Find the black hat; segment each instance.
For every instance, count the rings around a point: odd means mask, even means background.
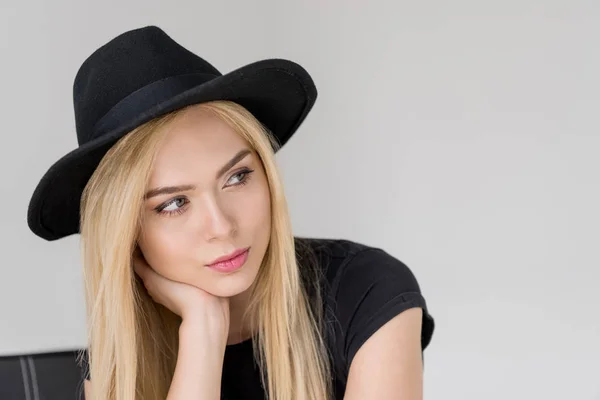
[[[286,143],[304,120],[316,100],[317,93],[313,80],[304,68],[290,60],[270,59],[254,62],[223,75],[207,61],[183,47],[156,26],[148,26],[123,33],[99,48],[84,61],[74,79],[73,94],[78,147],[54,163],[45,174],[34,191],[28,209],[28,225],[36,235],[50,241],[59,239],[79,232],[80,200],[84,188],[100,161],[112,145],[136,127],[159,116],[192,104],[216,100],[229,100],[242,105],[270,130],[281,146]]]

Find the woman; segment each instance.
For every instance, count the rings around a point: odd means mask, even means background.
[[[422,351],[430,341],[434,325],[414,276],[405,265],[381,250],[346,240],[294,238],[281,180],[273,156],[298,128],[314,104],[317,89],[305,69],[288,60],[262,60],[224,75],[203,59],[183,48],[158,27],[150,26],[123,33],[95,51],[81,66],[74,83],[74,101],[79,147],[56,162],[38,184],[29,206],[28,223],[33,232],[47,241],[81,233],[90,346],[83,367],[86,399],[305,399],[422,398]]]

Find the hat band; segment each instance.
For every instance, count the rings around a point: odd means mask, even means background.
[[[168,77],[151,83],[133,92],[124,98],[115,105],[94,125],[92,133],[88,140],[89,141],[93,140],[119,127],[126,126],[141,117],[146,117],[152,113],[152,108],[176,96],[185,91],[205,83],[218,77],[219,75],[203,73],[193,73]]]

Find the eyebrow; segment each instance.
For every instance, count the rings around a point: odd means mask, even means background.
[[[251,153],[250,149],[245,148],[241,150],[228,162],[218,171],[214,179],[218,179],[230,169],[243,159],[249,154]]]
[[[145,200],[161,195],[167,194],[171,194],[179,192],[194,190],[197,187],[194,185],[180,185],[178,186],[172,186],[160,187],[149,190],[144,196]],[[230,160],[222,167],[218,171],[216,174],[215,179],[219,178],[223,175],[230,169],[243,159],[249,154],[251,153],[251,150],[246,148],[241,150]]]

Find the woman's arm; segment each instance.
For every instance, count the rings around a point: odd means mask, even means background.
[[[226,341],[214,336],[207,334],[206,329],[201,322],[193,319],[184,319],[179,329],[179,344],[178,357],[174,375],[166,400],[196,400],[200,399],[213,400],[220,400],[221,388],[221,380]]]
[[[134,268],[153,300],[163,305],[182,318],[179,333],[179,346],[176,367],[166,400],[220,400],[221,378],[230,320],[229,299],[214,296],[196,287],[167,279],[154,271],[138,252],[134,256]],[[86,399],[91,397],[91,382],[85,381],[84,388]]]
[[[422,308],[415,307],[402,312],[393,318],[376,331],[360,348],[351,362],[344,400],[364,399],[399,400],[423,400],[423,370],[421,340]]]
[[[196,287],[179,282],[172,281],[154,271],[139,253],[134,258],[134,267],[154,301],[163,305],[182,318],[182,322],[179,329],[179,345],[177,361],[167,400],[220,400],[221,378],[230,321],[229,299],[218,297]]]
[[[173,379],[168,393],[167,400],[178,400],[197,399],[216,400],[220,399],[221,387],[221,379],[226,341],[220,340],[220,334],[215,337],[206,332],[205,326],[200,320],[188,319],[182,322],[179,332],[179,347],[177,361]],[[92,399],[92,386],[91,381],[86,379],[84,383],[84,389],[85,399]]]

